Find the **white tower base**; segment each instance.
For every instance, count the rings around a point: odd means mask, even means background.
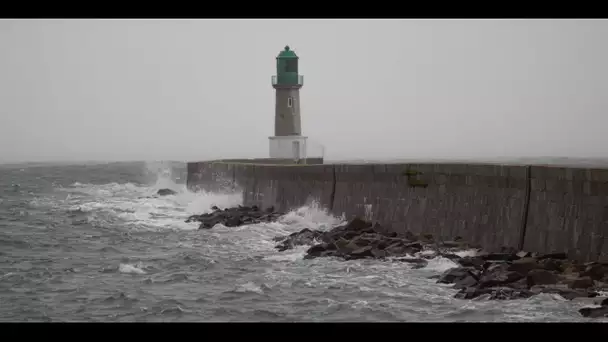
[[[307,137],[293,135],[295,136],[275,136],[269,137],[269,150],[270,158],[292,159],[298,161],[307,158]]]

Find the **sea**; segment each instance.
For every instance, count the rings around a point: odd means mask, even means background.
[[[543,294],[524,300],[499,301],[454,299],[456,291],[448,285],[436,284],[434,277],[457,264],[441,257],[431,260],[426,268],[414,269],[407,263],[373,260],[342,261],[330,258],[304,259],[307,246],[279,253],[272,238],[306,228],[326,230],[341,223],[341,219],[329,214],[313,202],[287,213],[277,222],[230,228],[218,225],[208,230],[198,230],[198,224],[184,222],[188,216],[208,212],[212,206],[229,207],[241,204],[241,195],[237,193],[190,192],[186,189],[186,163],[157,162],[24,164],[0,165],[0,322],[236,322],[301,322],[385,322],[505,322],[590,321],[576,311],[586,303],[566,300],[556,295]],[[178,194],[162,197],[154,196],[160,188],[172,188]],[[472,255],[474,251],[460,253]]]

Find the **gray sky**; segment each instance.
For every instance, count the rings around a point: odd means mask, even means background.
[[[376,158],[456,158],[514,156],[608,157],[608,46],[608,22],[604,20],[1,20],[0,31],[0,162],[59,160],[131,160],[154,159],[196,160],[242,157],[268,157],[268,138],[274,130],[274,91],[271,85],[276,56],[287,43],[300,57],[300,70],[304,77],[301,100],[303,134],[326,148],[326,159]]]

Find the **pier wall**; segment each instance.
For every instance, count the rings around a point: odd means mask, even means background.
[[[402,234],[409,230],[415,233],[430,233],[439,238],[450,239],[459,236],[492,251],[508,247],[543,253],[567,251],[571,257],[583,260],[608,259],[608,244],[604,244],[608,231],[608,170],[529,166],[466,164],[331,164],[307,165],[270,164],[255,162],[213,161],[188,164],[188,186],[192,189],[200,188],[212,191],[242,191],[244,205],[274,206],[277,210],[291,210],[315,200],[334,215],[350,219],[357,216],[378,222],[388,230]]]

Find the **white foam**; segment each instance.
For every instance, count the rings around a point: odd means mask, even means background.
[[[438,257],[430,260],[429,259],[428,265],[424,268],[426,269],[438,272],[443,272],[447,270],[453,268],[458,267],[460,266],[453,261],[449,259],[442,257]]]
[[[311,246],[298,246],[293,249],[271,255],[265,257],[264,260],[270,261],[287,262],[294,262],[303,259],[306,254],[306,252]]]
[[[57,190],[69,193],[60,205],[67,206],[66,211],[75,213],[79,212],[90,214],[88,218],[91,223],[109,222],[113,217],[139,229],[175,229],[190,230],[199,228],[197,224],[184,222],[188,216],[208,212],[213,205],[221,207],[232,207],[241,203],[241,193],[218,194],[203,192],[195,193],[187,190],[186,185],[173,183],[169,166],[164,168],[163,164],[147,163],[146,167],[149,172],[154,170],[156,179],[151,179],[152,186],[141,185],[130,183],[86,184],[77,182],[66,188],[58,188]],[[168,188],[178,192],[174,195],[164,196],[156,196],[156,192],[162,188]],[[30,205],[34,206],[47,206],[39,199],[34,199]]]
[[[477,256],[478,253],[477,250],[467,250],[455,252],[454,254],[462,258],[467,257],[473,257]]]
[[[329,214],[327,209],[320,206],[319,202],[313,199],[309,204],[291,211],[279,219],[279,223],[283,224],[291,233],[306,228],[320,230],[328,230],[341,223],[342,223],[342,220]]]
[[[146,274],[146,272],[141,268],[131,264],[122,264],[122,262],[119,266],[119,269],[118,269],[120,273],[133,274]]]
[[[260,294],[263,294],[264,292],[261,287],[257,285],[252,282],[247,282],[236,287],[235,292],[242,292],[240,293],[248,292]]]

